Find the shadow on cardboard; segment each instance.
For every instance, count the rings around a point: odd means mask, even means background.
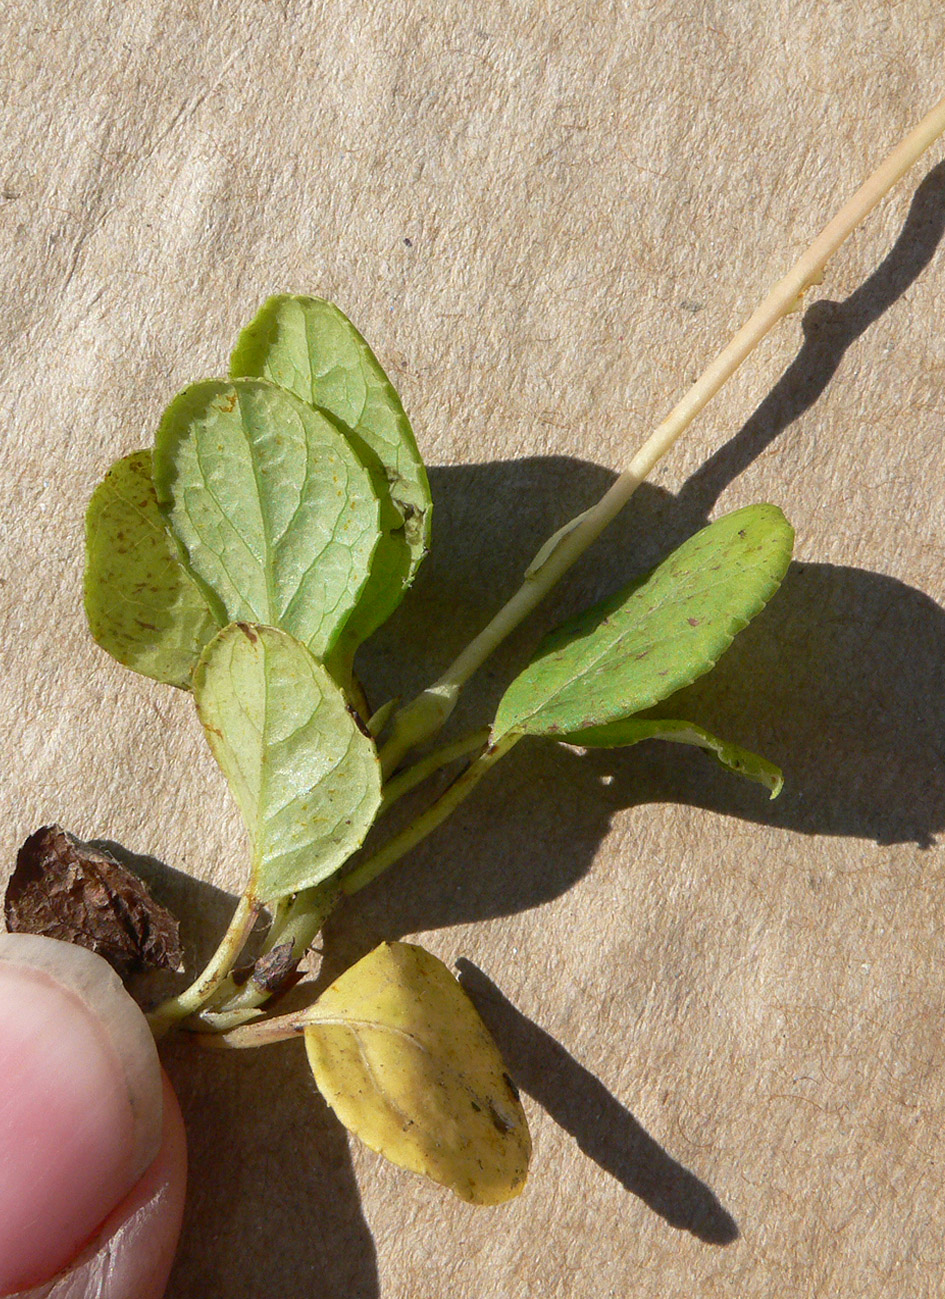
[[[673,701],[672,710],[766,755],[784,768],[787,786],[779,801],[711,766],[701,754],[658,743],[584,755],[552,743],[523,743],[459,813],[405,863],[346,906],[327,932],[324,981],[384,938],[518,912],[562,894],[587,872],[613,818],[643,804],[682,803],[812,835],[842,835],[929,847],[945,824],[945,613],[930,597],[891,578],[851,568],[806,562],[793,565],[779,593],[712,673]],[[185,1232],[168,1299],[219,1293],[318,1293],[330,1299],[377,1299],[380,1291],[374,1247],[361,1207],[344,1134],[318,1099],[299,1051],[206,1058],[182,1042],[168,1044],[165,1058],[188,1119],[192,1174]],[[923,179],[896,244],[876,271],[844,303],[818,302],[805,313],[799,354],[741,430],[674,497],[649,485],[563,583],[551,613],[543,609],[505,644],[467,690],[454,722],[456,732],[485,718],[543,630],[644,570],[704,523],[729,484],[814,404],[854,342],[907,288],[932,258],[945,228],[944,163]],[[515,588],[525,562],[551,532],[603,493],[614,474],[591,463],[551,458],[431,470],[436,509],[434,548],[410,597],[362,655],[361,671],[376,701],[427,685]],[[711,1190],[663,1151],[619,1102],[553,1039],[522,1016],[474,967],[465,964],[462,975],[520,1081],[596,1162],[671,1224],[719,1245],[737,1237],[737,1226]],[[178,882],[180,913],[201,916],[200,946],[220,932],[233,902],[204,884]]]

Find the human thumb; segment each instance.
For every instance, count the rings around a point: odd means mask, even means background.
[[[103,959],[77,946],[26,934],[1,934],[0,945],[0,1296],[27,1295],[32,1299],[158,1299],[163,1294],[180,1228],[186,1171],[182,1121],[170,1084],[162,1077],[154,1045],[144,1017]]]

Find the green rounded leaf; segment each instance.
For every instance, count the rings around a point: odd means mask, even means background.
[[[230,375],[264,377],[315,407],[328,412],[337,420],[370,474],[381,505],[382,537],[374,556],[370,579],[342,636],[348,655],[388,617],[401,600],[428,548],[432,503],[427,475],[411,427],[396,392],[364,338],[336,306],[318,298],[283,295],[270,298],[242,333],[231,358]]]
[[[151,452],[142,449],[116,462],[92,494],[86,516],[86,564],[84,582],[85,608],[91,634],[98,644],[120,662],[146,676],[187,689],[202,649],[220,628],[203,594],[182,565],[157,502],[152,478]]]
[[[242,813],[252,844],[251,891],[263,902],[316,885],[334,874],[362,843],[382,801],[380,770],[373,741],[357,725],[338,686],[307,648],[281,629],[240,623],[225,627],[205,650],[194,677],[195,702],[211,748],[228,781]]]
[[[370,572],[372,554],[379,538],[378,503],[369,475],[335,424],[289,393],[260,380],[212,381],[195,384],[175,398],[160,423],[154,453],[154,479],[158,500],[194,575],[205,589],[221,623],[243,620],[283,627],[324,660],[353,610]]]
[[[531,664],[512,683],[500,703],[494,728],[496,738],[508,733],[561,736],[616,721],[657,704],[711,669],[736,635],[764,606],[781,582],[790,561],[794,531],[776,506],[764,504],[741,509],[721,518],[688,540],[648,575],[636,580],[612,597],[559,627],[544,640]]]
[[[699,747],[704,750],[721,765],[734,772],[763,785],[769,790],[771,799],[777,797],[783,787],[783,777],[779,768],[762,757],[737,745],[720,739],[701,727],[687,721],[631,717],[623,720],[557,737],[568,743],[589,748],[627,747],[649,739],[656,739]]]
[[[520,1194],[526,1181],[531,1145],[526,1118],[496,1046],[471,1001],[444,964],[418,946],[394,942],[380,946],[346,971],[320,998],[307,1014],[306,1048],[317,1086],[343,1123],[373,1149],[400,1166],[428,1176],[474,1204],[497,1204]]]

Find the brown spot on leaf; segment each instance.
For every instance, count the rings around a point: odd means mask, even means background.
[[[43,827],[27,839],[18,853],[16,867],[6,889],[4,907],[7,929],[11,932],[28,932],[71,942],[89,949],[106,959],[122,978],[147,969],[180,970],[181,954],[177,922],[170,912],[153,899],[142,880],[110,855],[76,839],[57,825]]]
[[[702,620],[698,618],[693,617],[689,617],[687,620],[689,626],[694,628],[700,625]]]

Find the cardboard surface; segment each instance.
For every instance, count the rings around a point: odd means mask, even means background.
[[[777,802],[673,745],[591,756],[523,742],[440,833],[337,918],[325,948],[334,971],[382,938],[416,936],[449,963],[457,959],[525,1094],[536,1145],[530,1186],[512,1206],[477,1211],[348,1142],[315,1093],[300,1048],[209,1060],[180,1043],[165,1053],[189,1122],[193,1185],[171,1296],[441,1297],[916,1296],[941,1294],[943,1235],[945,803],[945,502],[940,451],[945,420],[945,153],[936,147],[834,260],[825,283],[743,368],[559,595],[499,652],[465,695],[455,727],[481,720],[543,627],[647,565],[713,514],[763,498],[780,503],[797,528],[797,561],[781,593],[691,702],[693,716],[783,765],[787,788]],[[544,536],[597,498],[648,430],[876,162],[942,93],[945,13],[933,0],[796,0],[479,4],[276,0],[22,4],[5,6],[2,45],[0,564],[3,871],[28,832],[48,820],[155,857],[192,880],[184,929],[193,948],[213,941],[244,871],[243,832],[184,695],[120,670],[87,637],[81,605],[82,519],[88,495],[113,459],[147,442],[165,404],[188,381],[222,372],[236,332],[270,292],[311,292],[336,300],[369,339],[400,390],[428,464],[437,505],[433,552],[410,600],[364,656],[363,675],[375,700],[427,684],[512,590]]]

